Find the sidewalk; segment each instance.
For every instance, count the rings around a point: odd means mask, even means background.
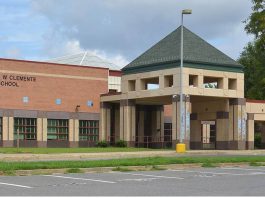
[[[265,150],[243,150],[245,151],[237,150],[194,150],[188,151],[183,154],[177,154],[174,150],[170,151],[163,151],[160,150],[156,151],[150,151],[128,152],[117,152],[95,153],[72,153],[50,154],[24,154],[26,153],[20,154],[0,154],[0,161],[48,161],[71,160],[104,160],[109,159],[130,158],[153,157],[167,157],[198,156],[227,156],[232,155],[230,156],[247,155],[265,155]]]

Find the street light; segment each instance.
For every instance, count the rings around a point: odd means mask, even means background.
[[[180,109],[179,114],[180,132],[180,141],[179,146],[177,143],[177,152],[185,152],[185,144],[183,144],[183,139],[182,139],[184,135],[183,126],[182,116],[183,114],[182,110],[183,104],[183,87],[182,82],[183,74],[183,16],[186,14],[192,14],[192,10],[190,9],[184,9],[186,10],[182,10],[181,19],[181,41],[180,58]]]

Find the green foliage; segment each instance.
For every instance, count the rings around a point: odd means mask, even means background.
[[[249,166],[265,166],[261,163],[255,162],[251,162],[250,161]]]
[[[245,29],[247,33],[252,34],[255,36],[258,49],[264,52],[265,52],[265,10],[265,0],[252,0],[253,5],[252,10],[253,11],[247,20],[245,21],[246,25]]]
[[[258,99],[262,100],[265,99],[265,58],[264,53],[259,50],[255,42],[251,43],[249,43],[244,49],[238,61],[244,66],[245,82],[245,97],[247,98],[254,99]]]
[[[238,61],[244,66],[245,80],[245,98],[265,100],[265,30],[265,0],[252,0],[253,5],[252,9],[253,11],[249,17],[245,22],[246,24],[245,29],[248,34],[252,34],[255,36],[255,40],[247,45],[244,49]]]
[[[97,147],[102,147],[103,148],[108,147],[108,143],[104,140],[103,141],[99,141],[97,144]]]
[[[120,140],[116,142],[115,145],[117,147],[127,147],[127,143],[123,140]]]

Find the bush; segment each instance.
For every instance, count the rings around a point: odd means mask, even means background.
[[[116,147],[127,147],[127,144],[124,140],[120,140],[115,143]]]
[[[102,148],[108,147],[108,143],[104,140],[103,141],[99,141],[97,144],[97,147],[104,147]]]

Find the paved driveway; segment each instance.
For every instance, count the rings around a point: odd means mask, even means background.
[[[78,195],[89,196],[93,195],[110,196],[128,195],[135,196],[176,196],[180,195],[201,196],[220,196],[231,195],[244,196],[265,195],[265,167],[249,167],[245,168],[229,167],[224,168],[204,168],[182,169],[176,169],[161,171],[120,172],[98,173],[76,174],[63,174],[49,175],[27,176],[4,176],[0,177],[0,196],[20,196],[24,195],[31,196],[58,196],[62,195],[67,196],[80,196]]]

